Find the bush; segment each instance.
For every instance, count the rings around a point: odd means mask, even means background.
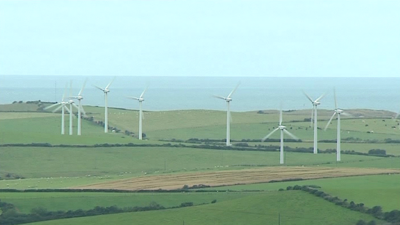
[[[189,207],[194,205],[193,202],[183,202],[185,203],[182,203],[181,202],[180,207]]]

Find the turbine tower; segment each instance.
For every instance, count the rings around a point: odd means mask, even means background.
[[[139,140],[142,140],[142,124],[143,116],[142,107],[142,103],[144,100],[144,95],[147,89],[147,86],[146,89],[141,93],[140,97],[128,97],[128,98],[136,100],[139,102]]]
[[[287,132],[286,126],[283,126],[282,123],[282,110],[281,108],[280,113],[279,126],[267,135],[260,141],[264,142],[267,139],[274,133],[278,130],[282,131],[281,132],[280,137],[280,164],[284,164],[284,133],[285,133],[291,137],[296,140],[300,139],[298,138],[292,134],[288,131]]]
[[[337,160],[338,162],[341,161],[341,145],[340,128],[340,118],[341,114],[344,114],[343,109],[342,111],[339,107],[338,109],[336,95],[335,89],[334,91],[335,109],[333,114],[329,121],[328,122],[325,128],[325,130],[327,129],[335,115],[337,115],[337,151]]]
[[[62,110],[61,113],[61,134],[64,135],[65,133],[65,110],[69,111],[68,107],[66,105],[70,102],[66,101],[65,100],[65,93],[67,89],[67,83],[66,85],[62,99],[62,101],[46,107],[44,109],[46,110],[52,108],[56,106],[58,106],[57,108],[52,111],[54,113],[60,109]]]
[[[70,94],[68,103],[70,107],[69,110],[69,116],[70,114],[69,123],[69,135],[73,135],[73,106],[76,108],[78,108],[74,102],[73,100],[72,93],[72,81],[71,79],[70,86]]]
[[[109,88],[111,84],[112,84],[115,79],[115,76],[111,81],[104,89],[98,86],[95,86],[95,87],[104,92],[105,106],[105,114],[104,131],[106,133],[108,133],[108,101],[107,96],[109,91],[110,92]]]
[[[319,101],[326,95],[324,94],[323,94],[318,98],[315,100],[314,100],[307,94],[303,91],[304,95],[309,99],[313,106],[313,109],[311,115],[311,125],[314,118],[314,151],[313,149],[314,154],[316,154],[318,153],[317,142],[318,144],[317,133],[317,106],[321,104],[320,103]]]
[[[236,90],[240,84],[239,82],[237,85],[231,92],[227,97],[217,96],[218,95],[213,95],[213,97],[221,99],[226,101],[227,105],[227,123],[226,140],[226,146],[231,146],[230,141],[230,126],[231,118],[230,107],[230,103],[232,100],[232,98],[231,98],[233,94]]]
[[[87,80],[88,79],[86,79],[80,91],[77,96],[75,96],[71,97],[78,100],[78,122],[77,135],[81,135],[81,122],[82,112],[85,116],[86,114],[82,106],[81,102],[83,98],[82,93],[86,84]]]

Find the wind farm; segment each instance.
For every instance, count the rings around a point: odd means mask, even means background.
[[[242,101],[243,91],[236,93],[239,84],[228,90],[228,96],[212,96],[227,102],[226,110],[196,109],[160,111],[146,110],[146,125],[143,131],[143,103],[146,95],[146,108],[155,104],[154,93],[164,90],[154,88],[150,91],[137,85],[135,92],[140,93],[137,97],[114,96],[106,100],[112,102],[114,98],[125,98],[129,104],[138,100],[138,108],[131,109],[114,107],[107,104],[103,106],[86,105],[86,99],[97,92],[85,88],[87,83],[93,84],[91,79],[85,79],[74,97],[66,84],[60,103],[41,101],[0,105],[0,130],[2,138],[0,157],[0,176],[7,178],[0,181],[0,194],[2,201],[9,202],[22,209],[21,216],[36,210],[36,199],[40,198],[47,211],[82,210],[86,213],[97,207],[109,207],[110,201],[117,207],[133,206],[126,200],[136,198],[143,202],[150,201],[146,194],[158,195],[152,200],[176,213],[183,209],[178,205],[187,202],[194,203],[186,210],[207,210],[215,204],[230,210],[235,201],[242,201],[243,207],[254,207],[251,198],[265,199],[269,198],[284,199],[295,205],[302,201],[319,202],[314,207],[322,209],[323,218],[313,213],[311,209],[303,214],[293,214],[296,207],[291,215],[281,215],[287,220],[291,220],[292,215],[304,216],[304,222],[294,219],[288,224],[317,224],[327,219],[346,224],[355,224],[360,220],[385,224],[385,218],[349,209],[351,204],[336,205],[308,194],[290,190],[296,185],[308,190],[305,186],[320,186],[316,190],[355,202],[365,202],[365,212],[379,205],[385,213],[398,208],[392,201],[397,194],[400,159],[397,143],[399,132],[394,112],[368,109],[341,109],[335,91],[326,93],[333,98],[325,98],[324,105],[334,105],[334,109],[318,108],[318,123],[326,125],[318,135],[318,154],[314,154],[314,126],[310,126],[310,121],[315,121],[315,112],[310,118],[309,99],[303,99],[304,109],[270,109],[251,111],[236,111],[231,109]],[[66,122],[78,130],[76,135],[59,135]],[[272,222],[283,208],[279,204],[275,204],[277,210],[264,218]],[[372,190],[363,188],[368,180],[383,183]],[[32,196],[23,202],[19,201],[19,191],[30,191]],[[343,210],[343,218],[339,220],[331,216],[330,210]],[[118,91],[119,79],[113,78],[103,90],[112,86]],[[137,212],[129,212],[131,218],[135,217],[139,221],[147,217]],[[346,186],[359,187],[357,194],[348,190]],[[98,222],[97,216],[83,216],[87,220]],[[380,187],[387,194],[375,199]],[[96,203],[81,201],[89,196],[96,199]],[[110,132],[104,133],[104,125],[107,117]],[[70,220],[55,217],[54,224]],[[194,214],[185,221],[201,220]],[[247,90],[246,82],[241,80],[241,89]],[[224,210],[221,218],[228,221],[228,216]],[[319,102],[326,95],[322,95],[313,102]],[[29,158],[29,163],[19,164]],[[104,193],[106,189],[113,197]],[[72,117],[66,117],[64,110]],[[267,133],[260,141],[260,135]],[[211,195],[199,194],[204,191]],[[271,194],[265,197],[266,190]],[[46,200],[50,195],[53,201]],[[112,214],[106,217],[113,220]],[[335,187],[334,182],[342,185]],[[154,220],[160,215],[155,213]],[[235,97],[235,104],[230,104]],[[342,118],[345,110],[347,116]]]
[[[398,1],[244,1],[53,1],[52,0],[0,1],[0,225],[180,225],[400,225],[400,78],[398,22],[400,18]]]

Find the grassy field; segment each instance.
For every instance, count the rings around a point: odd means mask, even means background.
[[[67,210],[81,208],[88,209],[97,205],[108,206],[112,205],[125,206],[147,205],[151,200],[166,206],[178,205],[182,202],[189,201],[199,204],[218,200],[216,204],[198,206],[190,208],[140,213],[132,213],[49,222],[40,224],[130,224],[135,220],[135,224],[180,224],[184,219],[186,224],[274,224],[281,212],[282,224],[355,224],[358,219],[371,220],[369,216],[344,209],[305,193],[299,192],[279,192],[275,190],[291,185],[312,184],[320,185],[323,190],[333,195],[370,206],[381,205],[385,211],[393,209],[400,209],[400,205],[392,199],[400,199],[398,175],[366,176],[277,183],[271,183],[226,187],[220,189],[265,189],[267,193],[228,193],[222,192],[210,194],[137,194],[81,193],[0,193],[0,199],[15,203],[22,212],[28,212],[37,205],[50,209]],[[33,147],[2,147],[0,149],[0,178],[21,176],[27,179],[0,180],[0,188],[30,189],[43,188],[66,188],[113,181],[135,177],[145,177],[163,174],[178,174],[211,171],[239,170],[279,165],[279,152],[240,151],[161,147],[103,147],[81,148],[65,147],[61,148]],[[178,139],[185,140],[191,138],[225,139],[226,130],[226,113],[222,111],[202,110],[190,110],[155,112],[145,112],[143,129],[149,139],[143,142],[122,133],[126,130],[137,132],[138,111],[109,108],[109,124],[123,132],[104,134],[103,127],[87,120],[82,121],[82,136],[76,136],[76,117],[73,122],[74,135],[68,136],[69,115],[65,117],[65,136],[60,135],[61,114],[39,112],[36,104],[14,104],[0,107],[0,144],[17,143],[42,143],[76,145],[143,143],[147,144],[162,143],[160,139]],[[400,144],[392,143],[385,143],[385,139],[400,140],[399,120],[390,119],[393,113],[382,111],[360,110],[347,110],[352,116],[342,118],[342,150],[354,150],[358,152],[367,152],[371,149],[385,149],[387,154],[400,155]],[[285,152],[285,166],[329,167],[384,168],[400,168],[400,158],[384,158],[342,154],[342,162],[336,163],[336,154],[318,154]],[[273,110],[262,113],[252,112],[232,112],[233,120],[231,126],[231,137],[236,140],[249,139],[260,139],[276,127],[279,119],[278,111]],[[306,120],[310,118],[310,110],[284,112],[284,123],[291,132],[304,141],[299,143],[285,142],[285,146],[307,148],[312,147],[313,131]],[[319,130],[318,136],[319,140],[336,140],[336,120],[326,131]],[[84,107],[89,116],[99,121],[104,121],[104,107],[88,107]],[[323,129],[332,113],[327,110],[320,110],[318,126]],[[336,149],[336,143],[319,143],[319,149]],[[249,145],[261,144],[279,146],[277,142],[253,142]],[[270,138],[280,138],[277,133]],[[353,139],[353,144],[344,142]]]
[[[60,177],[99,176],[126,174],[138,175],[160,173],[172,173],[190,171],[196,171],[230,169],[238,169],[247,167],[264,166],[275,166],[279,165],[279,152],[244,151],[222,150],[212,150],[185,148],[157,147],[148,147],[80,148],[64,147],[54,148],[32,147],[2,147],[0,154],[0,174],[3,178],[7,173],[15,174],[27,178]],[[335,154],[323,154],[299,153],[289,152],[285,154],[286,165],[320,165],[343,166],[361,162],[373,162],[383,160],[379,157],[350,155],[343,155],[342,162],[337,164],[335,160]]]
[[[217,188],[211,188],[218,190],[235,190],[239,191],[244,190],[261,190],[272,191],[296,185],[316,185],[321,186],[322,190],[334,196],[337,196],[342,199],[348,199],[348,201],[353,201],[357,203],[364,203],[366,206],[371,207],[378,205],[382,207],[384,211],[390,211],[396,209],[400,209],[400,202],[394,199],[400,198],[400,175],[396,174],[390,175],[375,175],[351,177],[324,179],[310,180],[290,182],[266,183],[262,184],[255,184],[245,185],[229,186]]]
[[[244,225],[250,224],[254,225],[263,224],[278,224],[279,216],[280,215],[282,225],[309,225],[334,224],[353,225],[360,219],[367,221],[374,219],[371,216],[342,208],[335,205],[324,200],[299,191],[290,191],[286,192],[276,192],[257,194],[233,200],[220,202],[212,204],[179,209],[156,211],[117,214],[113,215],[81,218],[51,221],[38,223],[33,223],[36,225],[46,225],[57,224],[61,225],[72,224],[117,224],[121,225],[130,224],[144,224],[149,225],[162,223],[167,225],[180,224],[202,225],[207,224],[226,225],[231,224]],[[380,220],[377,224],[383,224]]]
[[[197,193],[139,193],[82,193],[75,192],[69,193],[6,193],[0,193],[0,198],[2,201],[14,204],[22,213],[29,213],[31,209],[40,207],[54,211],[62,210],[64,211],[81,209],[88,210],[98,206],[108,207],[109,206],[117,206],[121,208],[138,206],[142,207],[147,206],[151,203],[155,202],[165,207],[171,207],[178,206],[184,202],[192,202],[196,205],[210,203],[214,200],[221,202],[245,197],[257,193],[245,192]]]

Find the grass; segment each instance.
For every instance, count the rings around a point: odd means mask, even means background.
[[[166,206],[180,203],[187,200],[200,204],[214,198],[218,199],[217,204],[165,211],[123,214],[49,222],[40,224],[132,224],[132,220],[137,224],[181,224],[183,219],[189,224],[270,224],[277,223],[277,215],[282,214],[282,224],[355,224],[358,219],[371,220],[372,218],[336,206],[308,194],[299,192],[276,192],[278,188],[296,184],[316,184],[322,186],[324,191],[368,206],[381,205],[384,210],[399,209],[398,203],[392,199],[399,199],[399,174],[389,176],[371,176],[251,185],[228,187],[234,189],[262,189],[275,191],[261,194],[238,193],[232,196],[225,193],[216,193],[205,196],[188,194],[160,195],[90,193],[71,195],[67,193],[0,193],[0,198],[15,202],[22,211],[27,212],[36,205],[63,210],[92,206],[98,204],[106,206],[115,202],[123,206],[130,206],[131,202],[144,205],[153,200]],[[87,148],[70,148],[0,147],[0,176],[3,177],[7,174],[23,176],[28,179],[14,180],[0,180],[0,188],[30,189],[39,188],[64,188],[132,177],[157,174],[238,169],[261,166],[277,166],[279,161],[279,152],[225,151],[184,148],[139,147]],[[159,139],[182,139],[197,138],[224,139],[226,131],[226,113],[222,111],[202,110],[190,110],[155,112],[145,112],[144,131],[149,139],[145,142],[140,142],[135,138],[116,133],[104,134],[102,126],[83,120],[82,136],[60,135],[60,114],[36,112],[35,105],[21,104],[14,104],[0,108],[0,144],[11,143],[37,143],[94,145],[104,143],[159,143]],[[385,149],[388,154],[400,155],[399,144],[383,143],[388,138],[399,140],[398,121],[387,119],[389,114],[375,111],[354,110],[353,115],[365,115],[369,113],[374,116],[342,118],[342,139],[350,138],[373,141],[378,143],[342,143],[342,150],[353,150],[366,153],[371,149]],[[285,152],[285,165],[327,166],[371,168],[400,168],[400,158],[384,158],[350,155],[342,155],[343,162],[335,163],[336,154],[310,154]],[[231,127],[232,140],[260,139],[276,127],[279,115],[277,111],[269,111],[264,114],[253,112],[232,112],[233,120]],[[289,131],[304,141],[300,143],[285,142],[286,147],[312,147],[313,132],[309,122],[303,122],[310,117],[309,109],[284,113],[283,120]],[[138,111],[109,108],[109,125],[122,130],[137,131]],[[318,130],[318,140],[336,140],[336,120],[326,131]],[[104,107],[85,107],[86,112],[96,120],[104,120]],[[332,112],[324,110],[319,110],[319,128],[324,128]],[[336,149],[336,143],[319,143],[319,149]],[[68,134],[69,117],[66,116],[65,125]],[[263,143],[267,145],[279,145],[279,143]],[[31,111],[29,112],[3,112],[5,111]],[[74,133],[76,133],[76,120],[74,120]],[[277,133],[270,138],[280,138]]]
[[[165,173],[171,173],[191,171],[219,170],[224,169],[238,169],[247,167],[264,166],[275,166],[279,165],[279,152],[244,151],[222,150],[212,150],[185,148],[157,147],[145,147],[81,148],[64,147],[56,148],[30,147],[1,147],[0,152],[0,176],[4,176],[8,173],[14,174],[28,178],[62,177],[100,176],[111,175],[130,174],[134,176],[146,174]],[[296,153],[290,152],[285,154],[286,165],[328,165],[335,166],[336,154],[322,154],[314,155],[310,153]],[[336,165],[343,166],[348,163],[352,163],[371,160],[381,160],[382,158],[369,156],[343,155],[343,162]]]
[[[357,203],[363,203],[368,207],[372,207],[377,205],[382,206],[384,211],[390,211],[395,209],[400,210],[400,202],[396,200],[400,198],[400,177],[399,173],[394,175],[375,175],[352,177],[333,178],[327,179],[308,180],[291,182],[268,183],[231,186],[216,188],[211,188],[218,190],[235,190],[239,191],[244,190],[266,190],[271,191],[296,185],[317,185],[322,187],[322,190],[332,195],[337,196],[342,199],[348,199],[348,201],[353,201]]]
[[[135,223],[148,225],[157,224],[184,224],[198,225],[209,224],[222,225],[235,224],[239,225],[250,224],[254,225],[263,224],[278,224],[279,216],[282,225],[295,225],[346,224],[353,225],[360,219],[367,221],[374,219],[373,217],[343,208],[316,197],[309,194],[298,191],[289,191],[287,192],[278,192],[264,193],[227,201],[206,205],[178,209],[130,213],[70,219],[42,222],[33,224],[40,225],[46,225],[57,224],[61,225],[70,224],[118,224],[122,225]],[[379,220],[377,224],[383,224]]]
[[[85,210],[91,209],[97,206],[101,206],[106,207],[115,205],[121,208],[139,206],[148,206],[150,203],[155,202],[165,207],[171,207],[178,206],[184,202],[192,202],[196,205],[210,203],[214,200],[221,202],[245,197],[250,195],[254,195],[255,193],[238,192],[220,193],[135,193],[81,193],[77,192],[63,193],[35,193],[31,192],[21,193],[10,193],[4,192],[0,194],[0,199],[4,202],[13,203],[22,213],[29,213],[31,209],[40,207],[52,211],[64,210],[63,211],[82,209]]]

